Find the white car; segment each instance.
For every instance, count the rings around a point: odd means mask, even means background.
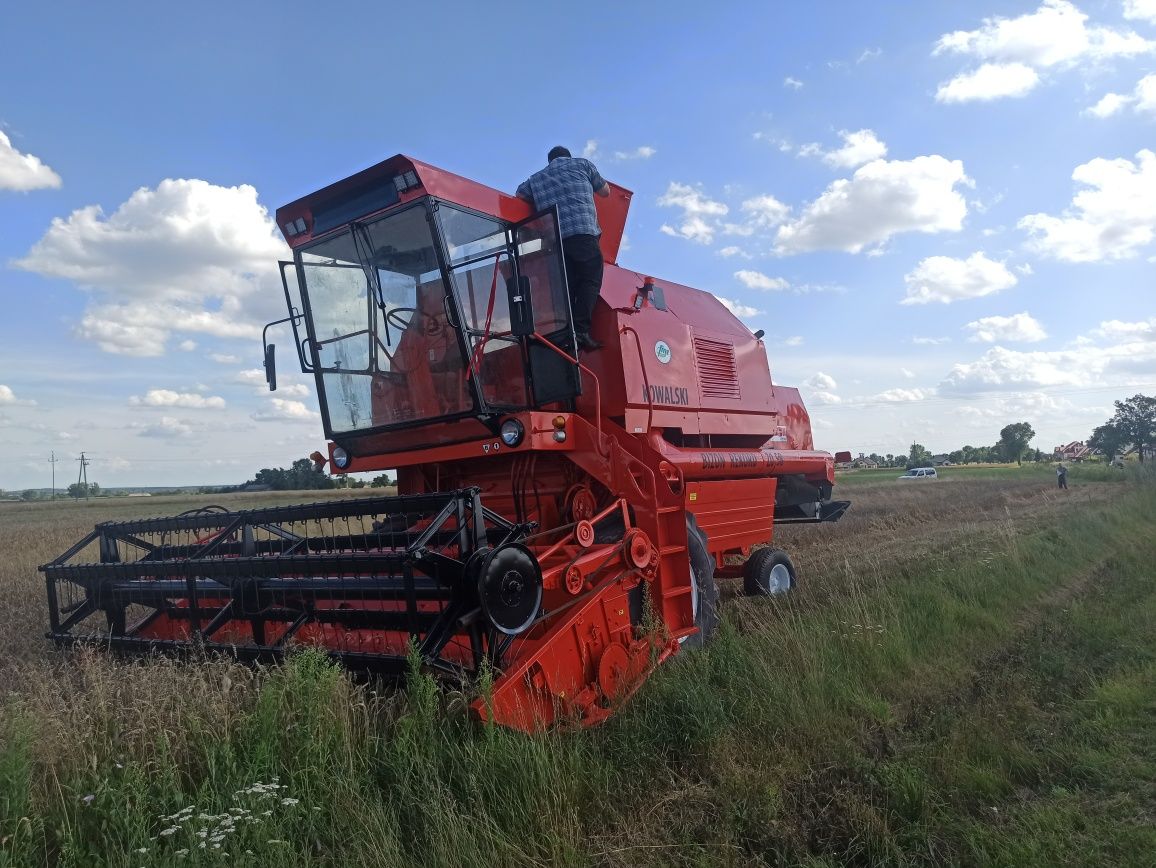
[[[913,468],[906,471],[906,473],[898,478],[900,480],[923,479],[934,479],[938,478],[935,468],[930,467],[924,468]]]

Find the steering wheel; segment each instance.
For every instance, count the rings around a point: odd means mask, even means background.
[[[376,342],[381,352],[389,359],[392,370],[407,375],[423,365],[430,366],[437,357],[444,357],[449,345],[449,337],[446,324],[439,316],[421,311],[413,307],[390,308],[386,315],[386,322],[392,324],[402,334],[394,343],[392,353],[378,338]],[[401,342],[415,339],[421,352],[414,352],[418,348],[411,345],[403,349]],[[415,316],[422,318],[418,323],[413,322]],[[407,318],[397,314],[409,314]]]
[[[408,329],[412,321],[413,315],[417,313],[417,308],[413,307],[394,307],[389,310],[386,315],[386,321],[392,324],[401,331]],[[410,315],[408,319],[403,319],[397,314],[406,313]]]

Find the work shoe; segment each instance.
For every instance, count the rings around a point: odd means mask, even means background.
[[[593,351],[602,348],[603,344],[595,340],[587,333],[582,332],[576,335],[577,344],[580,349],[588,351]]]

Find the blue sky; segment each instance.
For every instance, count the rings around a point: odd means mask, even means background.
[[[183,8],[144,3],[23,5],[5,10],[0,97],[0,293],[4,301],[0,372],[0,489],[48,485],[50,451],[65,458],[57,478],[71,475],[80,449],[95,455],[89,476],[105,485],[229,483],[305,455],[323,441],[311,382],[282,362],[282,389],[270,396],[259,381],[260,324],[281,315],[275,262],[285,251],[269,217],[278,206],[400,151],[511,192],[558,142],[591,156],[606,177],[635,191],[621,265],[716,292],[753,328],[764,328],[774,379],[804,389],[820,448],[898,453],[916,439],[935,451],[992,443],[1007,422],[1030,421],[1041,449],[1083,437],[1112,413],[1112,400],[1156,389],[1156,0],[963,3],[593,3],[557,10],[542,2],[393,4],[205,3]]]

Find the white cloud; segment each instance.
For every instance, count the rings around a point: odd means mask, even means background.
[[[948,337],[912,337],[912,343],[918,345],[939,345],[949,343],[951,339]]]
[[[790,207],[771,195],[762,195],[746,199],[741,206],[741,210],[748,215],[753,227],[766,228],[777,226],[786,220],[790,212]]]
[[[819,157],[830,166],[838,168],[853,168],[884,157],[887,153],[887,147],[871,129],[862,129],[854,132],[842,130],[837,134],[843,139],[843,146],[826,152],[819,143],[811,143],[801,146],[798,152],[801,157]]]
[[[1037,71],[1022,63],[1007,63],[995,64],[987,63],[972,71],[961,73],[938,87],[935,99],[943,103],[958,103],[976,101],[989,101],[1001,98],[1024,96],[1036,87],[1040,80]]]
[[[0,384],[0,405],[4,405],[15,406],[19,405],[28,406],[33,406],[37,403],[32,400],[22,400],[17,398],[13,390],[8,385]]]
[[[1094,334],[1099,337],[1116,340],[1121,339],[1129,340],[1156,341],[1156,316],[1145,321],[1135,322],[1128,322],[1117,320],[1101,322],[1099,328],[1095,330]]]
[[[740,247],[731,245],[720,249],[718,253],[721,257],[728,258],[738,256],[745,259],[751,259],[750,255],[744,252]]]
[[[764,313],[764,311],[737,301],[719,296],[715,296],[731,313],[740,318],[747,318],[756,316]]]
[[[770,291],[784,290],[789,288],[789,284],[785,279],[777,277],[772,278],[760,272],[752,270],[739,270],[734,273],[734,277],[749,288]]]
[[[842,398],[835,394],[828,391],[818,390],[809,393],[808,402],[821,405],[827,405],[838,404],[842,402]]]
[[[797,91],[803,87],[804,85],[802,81],[788,75],[783,82],[783,86]]]
[[[1117,114],[1130,105],[1134,112],[1144,114],[1156,114],[1156,73],[1152,73],[1141,78],[1131,94],[1107,93],[1094,105],[1084,110],[1084,114],[1103,119]]]
[[[270,407],[251,414],[251,418],[257,421],[299,420],[312,421],[319,418],[319,414],[309,409],[302,402],[277,398],[270,398]]]
[[[586,142],[581,155],[583,158],[592,159],[596,157],[598,153],[598,140],[590,139],[586,141]]]
[[[181,393],[164,389],[154,389],[148,391],[145,396],[131,396],[128,402],[134,406],[161,407],[178,407],[196,409],[223,409],[226,405],[225,400],[218,396],[206,396],[194,393]]]
[[[0,131],[0,190],[25,191],[48,188],[59,188],[62,182],[59,175],[35,156],[30,154],[23,154],[14,147],[6,134]]]
[[[1156,153],[1146,149],[1138,152],[1135,163],[1124,158],[1112,159],[1097,158],[1076,168],[1071,177],[1082,187],[1073,198],[1071,206],[1059,217],[1041,213],[1024,216],[1017,224],[1031,235],[1029,245],[1039,253],[1069,262],[1086,262],[1130,258],[1151,243],[1156,232]]]
[[[860,55],[856,61],[857,64],[862,63],[877,58],[882,55],[883,51],[880,47],[865,49]]]
[[[648,159],[656,153],[656,148],[649,146],[641,146],[629,151],[615,151],[613,157],[615,160],[622,161],[634,160],[639,159],[643,160]]]
[[[788,336],[783,342],[784,345],[788,347],[796,347],[804,344],[804,340],[803,336]]]
[[[906,403],[920,401],[936,395],[936,389],[911,389],[895,388],[870,396],[866,400],[870,402],[899,403]]]
[[[252,368],[243,370],[236,373],[233,379],[237,382],[248,385],[267,387],[266,374],[262,368]]]
[[[192,436],[194,432],[193,426],[187,422],[163,415],[159,421],[151,423],[141,423],[131,426],[139,431],[140,436],[153,438],[172,439]]]
[[[666,192],[659,198],[657,204],[663,207],[673,207],[682,209],[683,214],[681,222],[677,228],[664,224],[659,228],[663,233],[676,237],[682,237],[697,243],[708,244],[712,242],[715,234],[719,229],[716,218],[720,218],[729,213],[729,207],[722,203],[711,199],[700,190],[690,186],[676,182],[670,182]]]
[[[877,160],[860,167],[851,178],[836,180],[814,201],[807,205],[799,218],[780,227],[776,237],[775,251],[783,255],[825,249],[834,249],[857,253],[868,247],[882,244],[897,233],[912,231],[931,233],[960,230],[967,211],[966,200],[954,187],[971,184],[959,160],[949,161],[938,154],[905,161]]]
[[[940,385],[941,391],[965,394],[994,390],[1034,389],[1059,386],[1070,387],[1101,386],[1112,381],[1125,387],[1130,379],[1149,380],[1156,375],[1156,342],[1145,334],[1124,333],[1120,342],[1112,344],[1084,344],[1074,348],[1055,351],[1018,352],[998,346],[992,347],[974,362],[955,365]],[[1110,334],[1119,328],[1105,323],[1100,328]]]
[[[869,129],[862,129],[854,132],[840,131],[839,135],[843,140],[843,146],[838,149],[823,154],[823,161],[837,168],[853,168],[886,157],[888,147]]]
[[[1156,0],[1124,0],[1124,7],[1123,14],[1126,19],[1133,20],[1140,20],[1145,21],[1150,24],[1156,25]]]
[[[812,389],[827,391],[833,391],[838,388],[837,383],[833,377],[823,372],[819,371],[805,381],[805,385]]]
[[[197,344],[195,341],[187,339],[179,343],[178,347],[181,351],[190,352],[197,348]]]
[[[306,397],[310,395],[310,390],[305,384],[279,384],[277,391],[285,395],[293,397]]]
[[[1004,264],[989,259],[981,252],[976,252],[966,259],[959,259],[943,256],[932,256],[921,261],[912,272],[905,275],[906,296],[900,303],[905,305],[924,304],[935,302],[946,304],[963,299],[976,298],[996,293],[1015,285],[1018,280]]]
[[[255,338],[263,321],[278,313],[281,291],[275,265],[287,250],[265,208],[258,203],[256,190],[250,186],[219,187],[202,180],[165,180],[154,190],[140,188],[108,217],[95,205],[76,210],[67,218],[54,219],[48,231],[15,266],[44,275],[68,279],[94,294],[77,330],[80,335],[96,342],[106,352],[140,356],[162,355],[171,332],[207,333],[221,337]]]
[[[1156,114],[1156,72],[1145,76],[1139,81],[1134,92],[1134,109],[1138,112]]]
[[[970,31],[957,31],[943,35],[936,44],[934,54],[954,53],[971,56],[984,61],[1027,64],[1042,68],[1073,64],[1082,60],[1100,60],[1115,57],[1129,57],[1152,51],[1154,44],[1132,31],[1087,25],[1088,16],[1067,0],[1044,0],[1036,11],[1013,18],[994,17],[984,18],[980,28]]]
[[[914,379],[916,375],[914,372],[904,367],[900,367],[899,370],[902,376],[907,379]]]
[[[1104,118],[1109,117],[1117,113],[1131,102],[1131,98],[1125,95],[1114,93],[1108,93],[1103,96],[1095,105],[1087,108],[1084,113],[1098,118]]]
[[[976,342],[994,343],[999,342],[1023,342],[1027,343],[1038,342],[1046,339],[1047,335],[1042,325],[1025,311],[1011,316],[990,316],[967,323],[964,328],[970,330],[972,334],[969,340]]]
[[[240,357],[232,354],[214,353],[210,353],[208,358],[215,362],[222,364],[235,364],[241,361]]]

